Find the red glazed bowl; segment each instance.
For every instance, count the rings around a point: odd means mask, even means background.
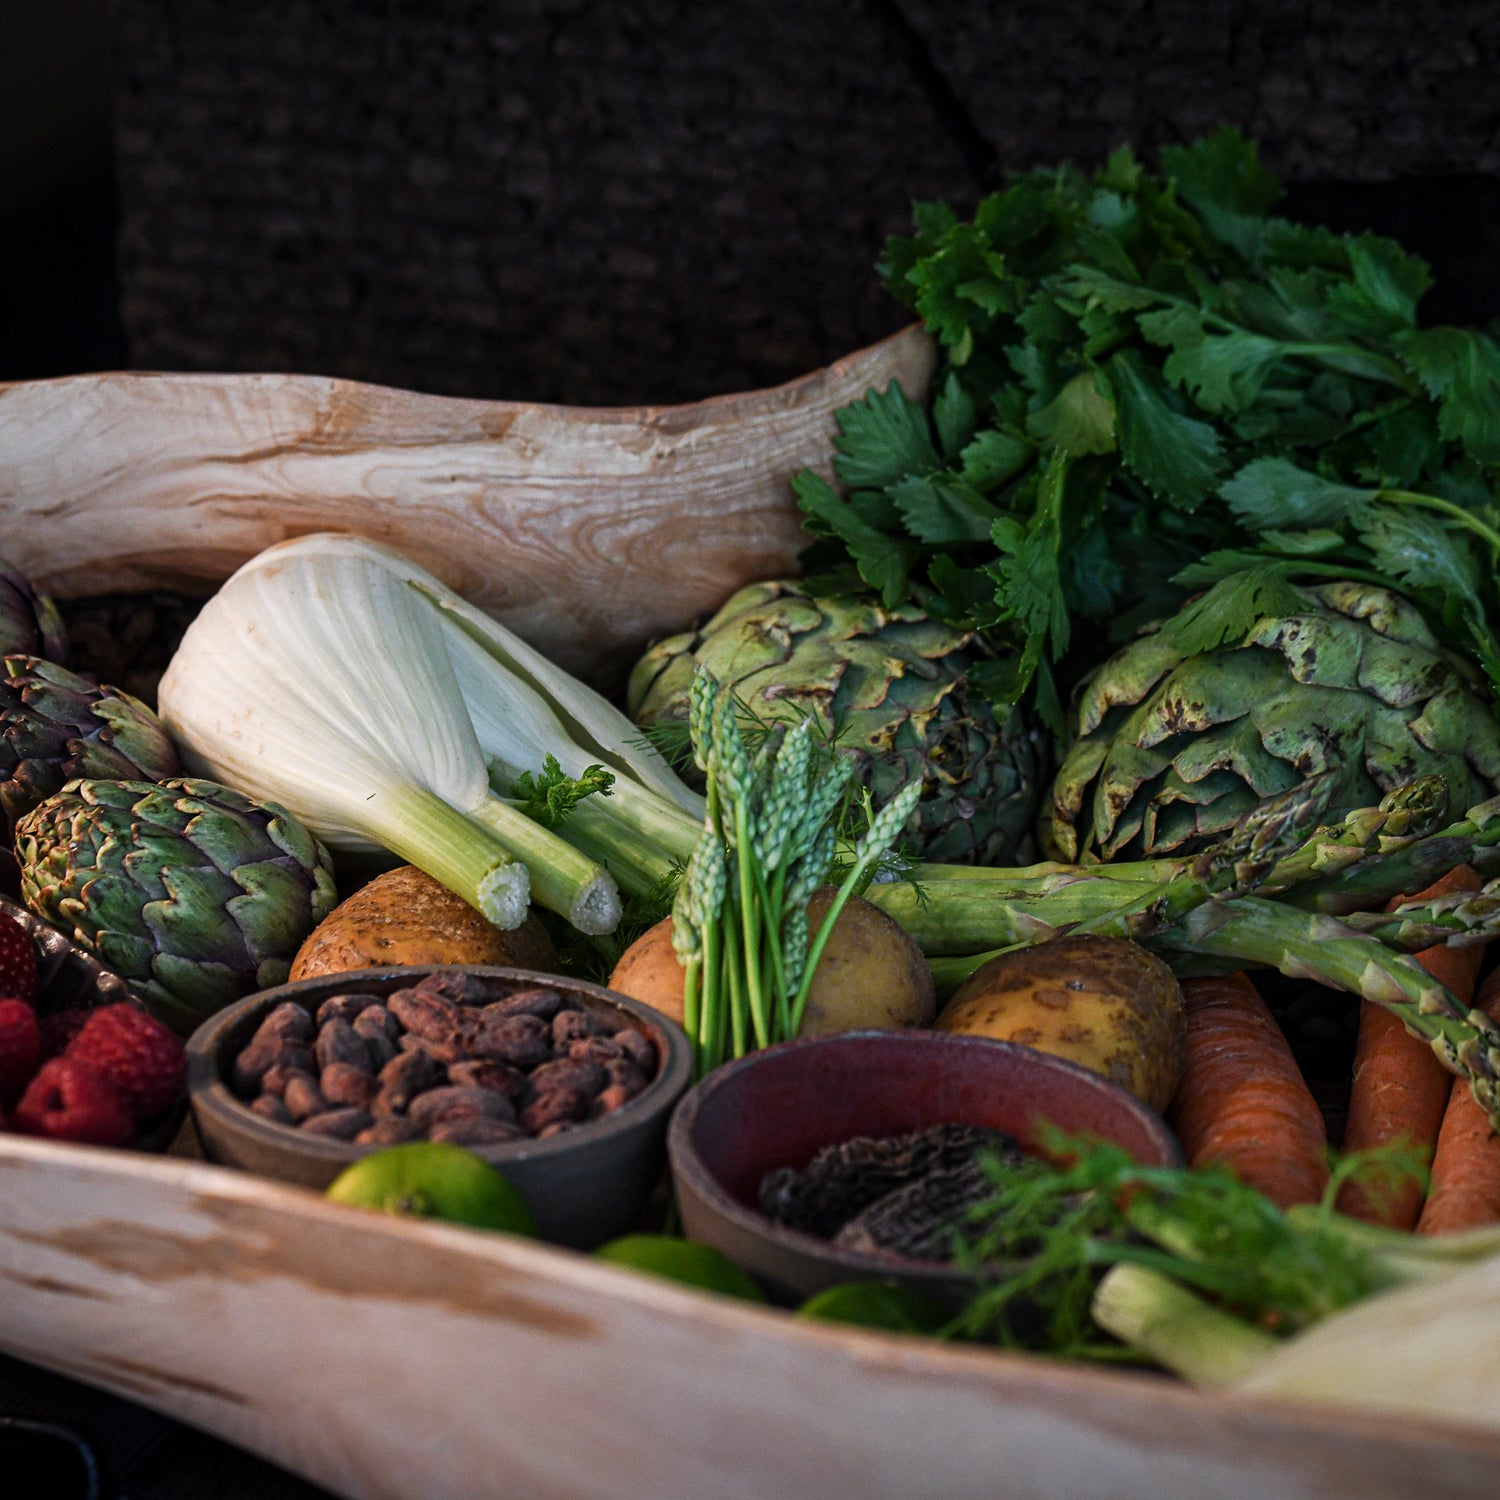
[[[859,1136],[893,1136],[940,1124],[967,1124],[1005,1131],[1030,1151],[1044,1126],[1111,1141],[1148,1166],[1180,1165],[1178,1142],[1158,1115],[1120,1087],[1073,1063],[1019,1044],[932,1031],[861,1031],[779,1044],[717,1069],[686,1095],[673,1117],[667,1142],[684,1235],[714,1245],[757,1278],[775,1299],[793,1304],[831,1285],[862,1280],[896,1280],[953,1305],[973,1292],[971,1276],[948,1264],[889,1254],[838,1249],[816,1236],[774,1224],[756,1207],[760,1180],[772,1169],[804,1166],[820,1148]]]

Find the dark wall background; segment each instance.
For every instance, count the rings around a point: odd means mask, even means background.
[[[1267,162],[1292,183],[1290,210],[1349,228],[1381,228],[1429,256],[1439,274],[1428,317],[1479,321],[1500,314],[1500,90],[1500,5],[1493,0],[1238,3],[1234,0],[1058,0],[995,5],[973,0],[780,0],[747,6],[663,0],[293,0],[244,6],[185,0],[6,0],[0,16],[32,14],[29,34],[0,22],[0,209],[30,267],[0,305],[0,376],[127,362],[145,368],[321,371],[450,393],[608,403],[676,400],[786,379],[893,330],[904,319],[870,269],[887,233],[905,230],[914,197],[971,205],[1005,170],[1069,157],[1091,163],[1125,140],[1147,153],[1228,119],[1260,139]]]

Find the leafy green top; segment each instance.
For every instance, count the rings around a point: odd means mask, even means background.
[[[889,290],[923,318],[942,353],[930,409],[891,385],[840,412],[834,487],[808,471],[794,482],[809,530],[821,539],[807,558],[825,588],[856,574],[890,604],[913,595],[940,619],[985,630],[1012,653],[981,669],[979,687],[1006,702],[1028,692],[1059,727],[1059,681],[1090,665],[1089,651],[1173,613],[1192,592],[1209,590],[1187,626],[1195,650],[1229,639],[1297,578],[1357,577],[1385,583],[1413,597],[1450,644],[1472,656],[1500,687],[1500,645],[1493,628],[1500,547],[1500,345],[1482,330],[1418,327],[1417,304],[1431,282],[1425,263],[1375,234],[1343,236],[1269,215],[1281,189],[1239,133],[1226,128],[1190,146],[1163,151],[1157,177],[1121,149],[1092,177],[1070,166],[1016,176],[964,222],[942,205],[918,205],[913,238],[889,240],[880,269]],[[1074,618],[1109,626],[1077,634]]]

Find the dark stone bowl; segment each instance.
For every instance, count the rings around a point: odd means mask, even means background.
[[[58,930],[17,903],[0,896],[0,913],[21,925],[31,937],[37,954],[39,985],[36,1010],[40,1017],[71,1009],[91,1009],[122,1002],[144,1009],[121,977],[111,971]],[[167,1150],[175,1139],[187,1112],[186,1097],[162,1116],[146,1124],[130,1149],[158,1152]]]
[[[308,1135],[255,1114],[229,1085],[233,1061],[270,1009],[290,1000],[313,1012],[331,995],[355,990],[383,995],[411,985],[435,970],[463,972],[505,983],[510,989],[538,985],[558,990],[591,1011],[611,1013],[652,1040],[660,1060],[657,1075],[639,1096],[603,1117],[544,1140],[524,1140],[471,1149],[505,1175],[529,1203],[544,1239],[588,1249],[630,1228],[662,1174],[667,1116],[691,1081],[692,1061],[689,1040],[678,1026],[649,1007],[591,983],[555,975],[503,967],[442,965],[369,969],[319,977],[268,989],[228,1007],[201,1025],[188,1042],[189,1096],[200,1139],[208,1159],[315,1189],[325,1189],[346,1166],[379,1148]]]
[[[1111,1141],[1148,1166],[1181,1164],[1179,1147],[1162,1119],[1120,1087],[1075,1064],[1019,1044],[934,1031],[861,1031],[784,1043],[750,1055],[711,1074],[688,1093],[673,1118],[667,1143],[684,1234],[718,1248],[757,1278],[773,1298],[792,1305],[829,1286],[854,1281],[897,1281],[953,1307],[973,1293],[972,1275],[951,1265],[892,1254],[835,1249],[827,1240],[775,1224],[758,1210],[758,1187],[765,1174],[780,1167],[803,1168],[820,1148],[859,1136],[890,1137],[941,1124],[966,1124],[1002,1130],[1032,1150],[1043,1125]]]

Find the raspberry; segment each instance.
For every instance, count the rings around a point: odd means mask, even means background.
[[[38,1022],[40,1048],[39,1060],[44,1061],[63,1053],[91,1014],[87,1008],[75,1007],[50,1013],[39,1017]]]
[[[0,913],[0,996],[17,998],[34,1008],[38,992],[38,970],[35,946],[29,932],[11,917]]]
[[[134,1125],[117,1092],[99,1072],[84,1062],[60,1056],[43,1064],[15,1109],[15,1125],[23,1133],[104,1146],[128,1145],[135,1137]]]
[[[160,1022],[129,1002],[120,1002],[92,1011],[75,1037],[67,1045],[62,1056],[93,1066],[114,1088],[137,1122],[144,1122],[162,1113],[180,1098],[184,1088],[186,1067],[184,1043]]]
[[[35,1071],[39,1058],[38,1022],[33,1010],[19,999],[0,998],[0,1105],[12,1104],[22,1092]]]

